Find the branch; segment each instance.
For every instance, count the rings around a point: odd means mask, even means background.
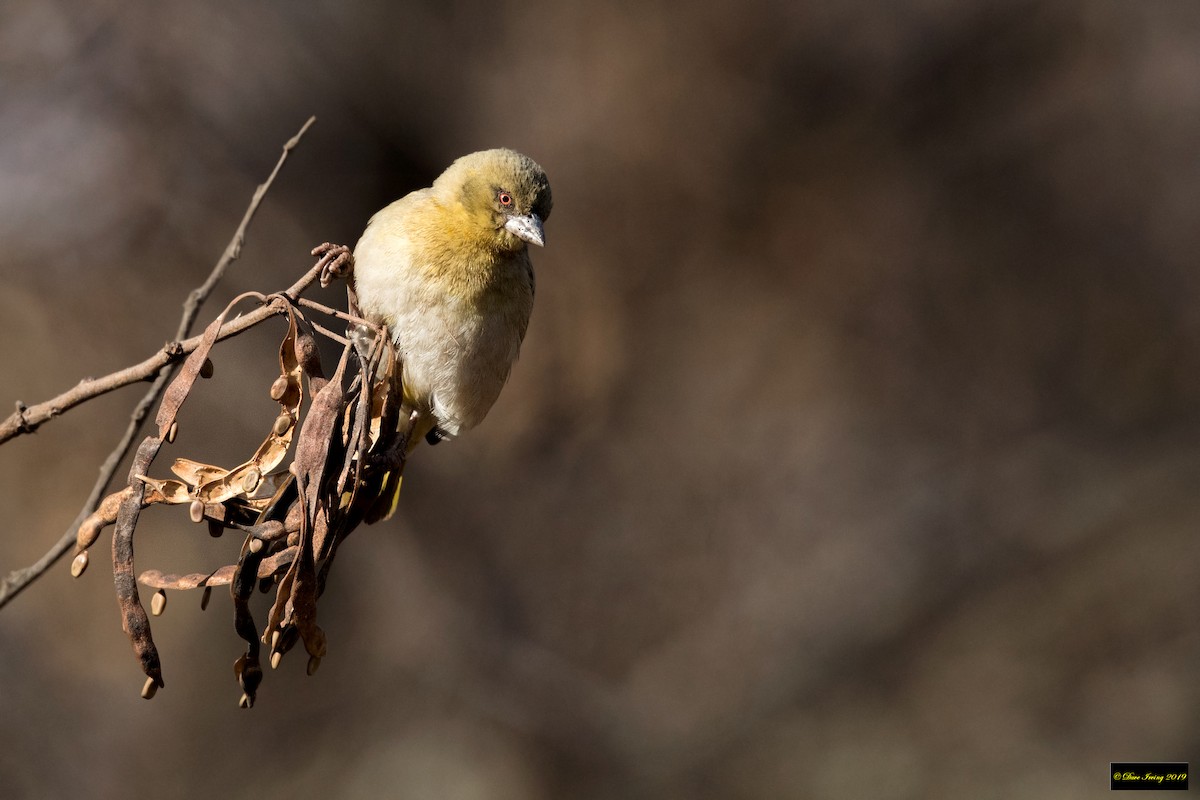
[[[230,243],[204,283],[191,292],[186,302],[175,340],[169,342],[157,353],[139,364],[97,379],[86,379],[73,388],[52,399],[33,406],[26,406],[18,401],[16,411],[0,424],[0,445],[20,434],[32,433],[43,423],[85,401],[130,384],[149,379],[166,366],[177,361],[195,349],[200,340],[199,335],[180,342],[188,333],[201,307],[231,262],[238,257],[250,222],[288,155],[311,124],[316,120],[314,116],[308,120],[297,134],[285,144],[283,152],[267,180],[257,188],[249,206]],[[270,316],[270,312],[260,309],[223,327],[219,338],[226,338],[240,332]],[[307,276],[288,290],[289,295],[301,291],[312,282],[312,277]]]
[[[121,461],[126,457],[148,412],[158,401],[174,370],[164,369],[198,347],[201,336],[179,341],[187,336],[201,308],[230,264],[238,258],[250,222],[289,154],[316,119],[311,116],[285,146],[275,166],[264,183],[258,186],[240,223],[224,252],[205,281],[188,295],[175,340],[143,362],[103,378],[83,381],[74,388],[46,402],[28,408],[18,401],[16,412],[0,424],[0,445],[21,433],[30,433],[47,420],[87,400],[134,382],[145,380],[157,374],[153,384],[136,406],[123,437],[102,465],[99,476],[85,504],[62,538],[41,558],[29,567],[12,571],[0,584],[0,609],[65,555],[75,541],[78,528],[97,505]],[[277,303],[261,307],[222,326],[218,339],[230,337],[279,312]],[[322,261],[286,291],[287,295],[296,296],[320,276],[325,265]]]

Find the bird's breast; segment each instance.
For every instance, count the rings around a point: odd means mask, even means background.
[[[497,398],[518,355],[533,305],[532,275],[527,251],[501,252],[447,236],[445,227],[430,229],[425,211],[433,207],[417,193],[384,210],[371,222],[355,250],[355,282],[362,311],[369,319],[389,325],[401,359],[406,399],[420,410],[434,415],[441,429],[452,435],[479,424]]]

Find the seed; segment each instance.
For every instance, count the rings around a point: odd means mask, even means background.
[[[264,543],[261,539],[257,538],[251,538],[249,544],[249,548],[250,552],[255,553],[260,552],[263,548]]]
[[[273,400],[280,401],[284,398],[288,391],[290,383],[287,377],[280,375],[272,384],[270,388],[270,395]]]
[[[71,573],[73,577],[77,578],[84,573],[88,565],[89,559],[88,553],[86,550],[79,553],[72,562],[71,569]]]
[[[148,677],[141,692],[143,698],[148,700],[154,697],[158,688],[158,684],[153,677]]]
[[[273,427],[273,433],[277,436],[282,436],[288,432],[291,428],[293,423],[292,418],[289,414],[281,414],[275,421]]]
[[[177,437],[178,429],[178,423],[173,420],[167,432],[166,439],[167,443],[173,443]]]
[[[262,477],[261,471],[255,467],[251,467],[245,474],[242,479],[242,489],[247,494],[253,493],[261,481]]]
[[[164,591],[160,590],[153,596],[151,603],[151,611],[154,616],[160,616],[165,609],[167,602],[167,597]]]
[[[203,521],[204,517],[204,504],[202,500],[197,499],[192,501],[189,507],[189,517],[193,523],[199,523]]]

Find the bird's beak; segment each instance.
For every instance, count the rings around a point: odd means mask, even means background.
[[[543,223],[539,216],[535,213],[521,216],[511,216],[506,220],[504,228],[517,237],[529,243],[539,246],[545,246]]]

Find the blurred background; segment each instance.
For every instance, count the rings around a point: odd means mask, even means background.
[[[107,576],[107,533],[85,577],[71,581],[66,560],[0,612],[0,788],[6,798],[162,796],[397,798],[1092,798],[1106,793],[1109,760],[1199,760],[1200,586],[1200,228],[1200,5],[1172,2],[834,2],[442,3],[6,0],[0,15],[0,403],[34,402],[148,356],[174,333],[183,299],[208,273],[285,142],[311,113],[318,117],[265,200],[243,253],[200,318],[203,326],[238,292],[282,290],[312,263],[307,250],[325,240],[354,244],[368,216],[470,151],[503,144],[529,153],[548,170],[556,199],[545,251],[537,251],[538,303],[520,363],[488,422],[465,438],[414,456],[396,518],[356,532],[342,550],[319,612],[331,652],[312,679],[297,655],[267,676],[253,711],[240,711],[231,666],[241,649],[223,591],[203,613],[196,593],[175,593],[154,627],[168,685],[147,703]],[[137,386],[92,402],[0,448],[0,573],[32,563],[66,530],[143,389]],[[270,427],[279,324],[217,347],[215,378],[192,395],[173,453],[237,464]],[[208,571],[237,557],[233,537],[212,540],[178,508],[148,510],[138,530],[138,570]]]

